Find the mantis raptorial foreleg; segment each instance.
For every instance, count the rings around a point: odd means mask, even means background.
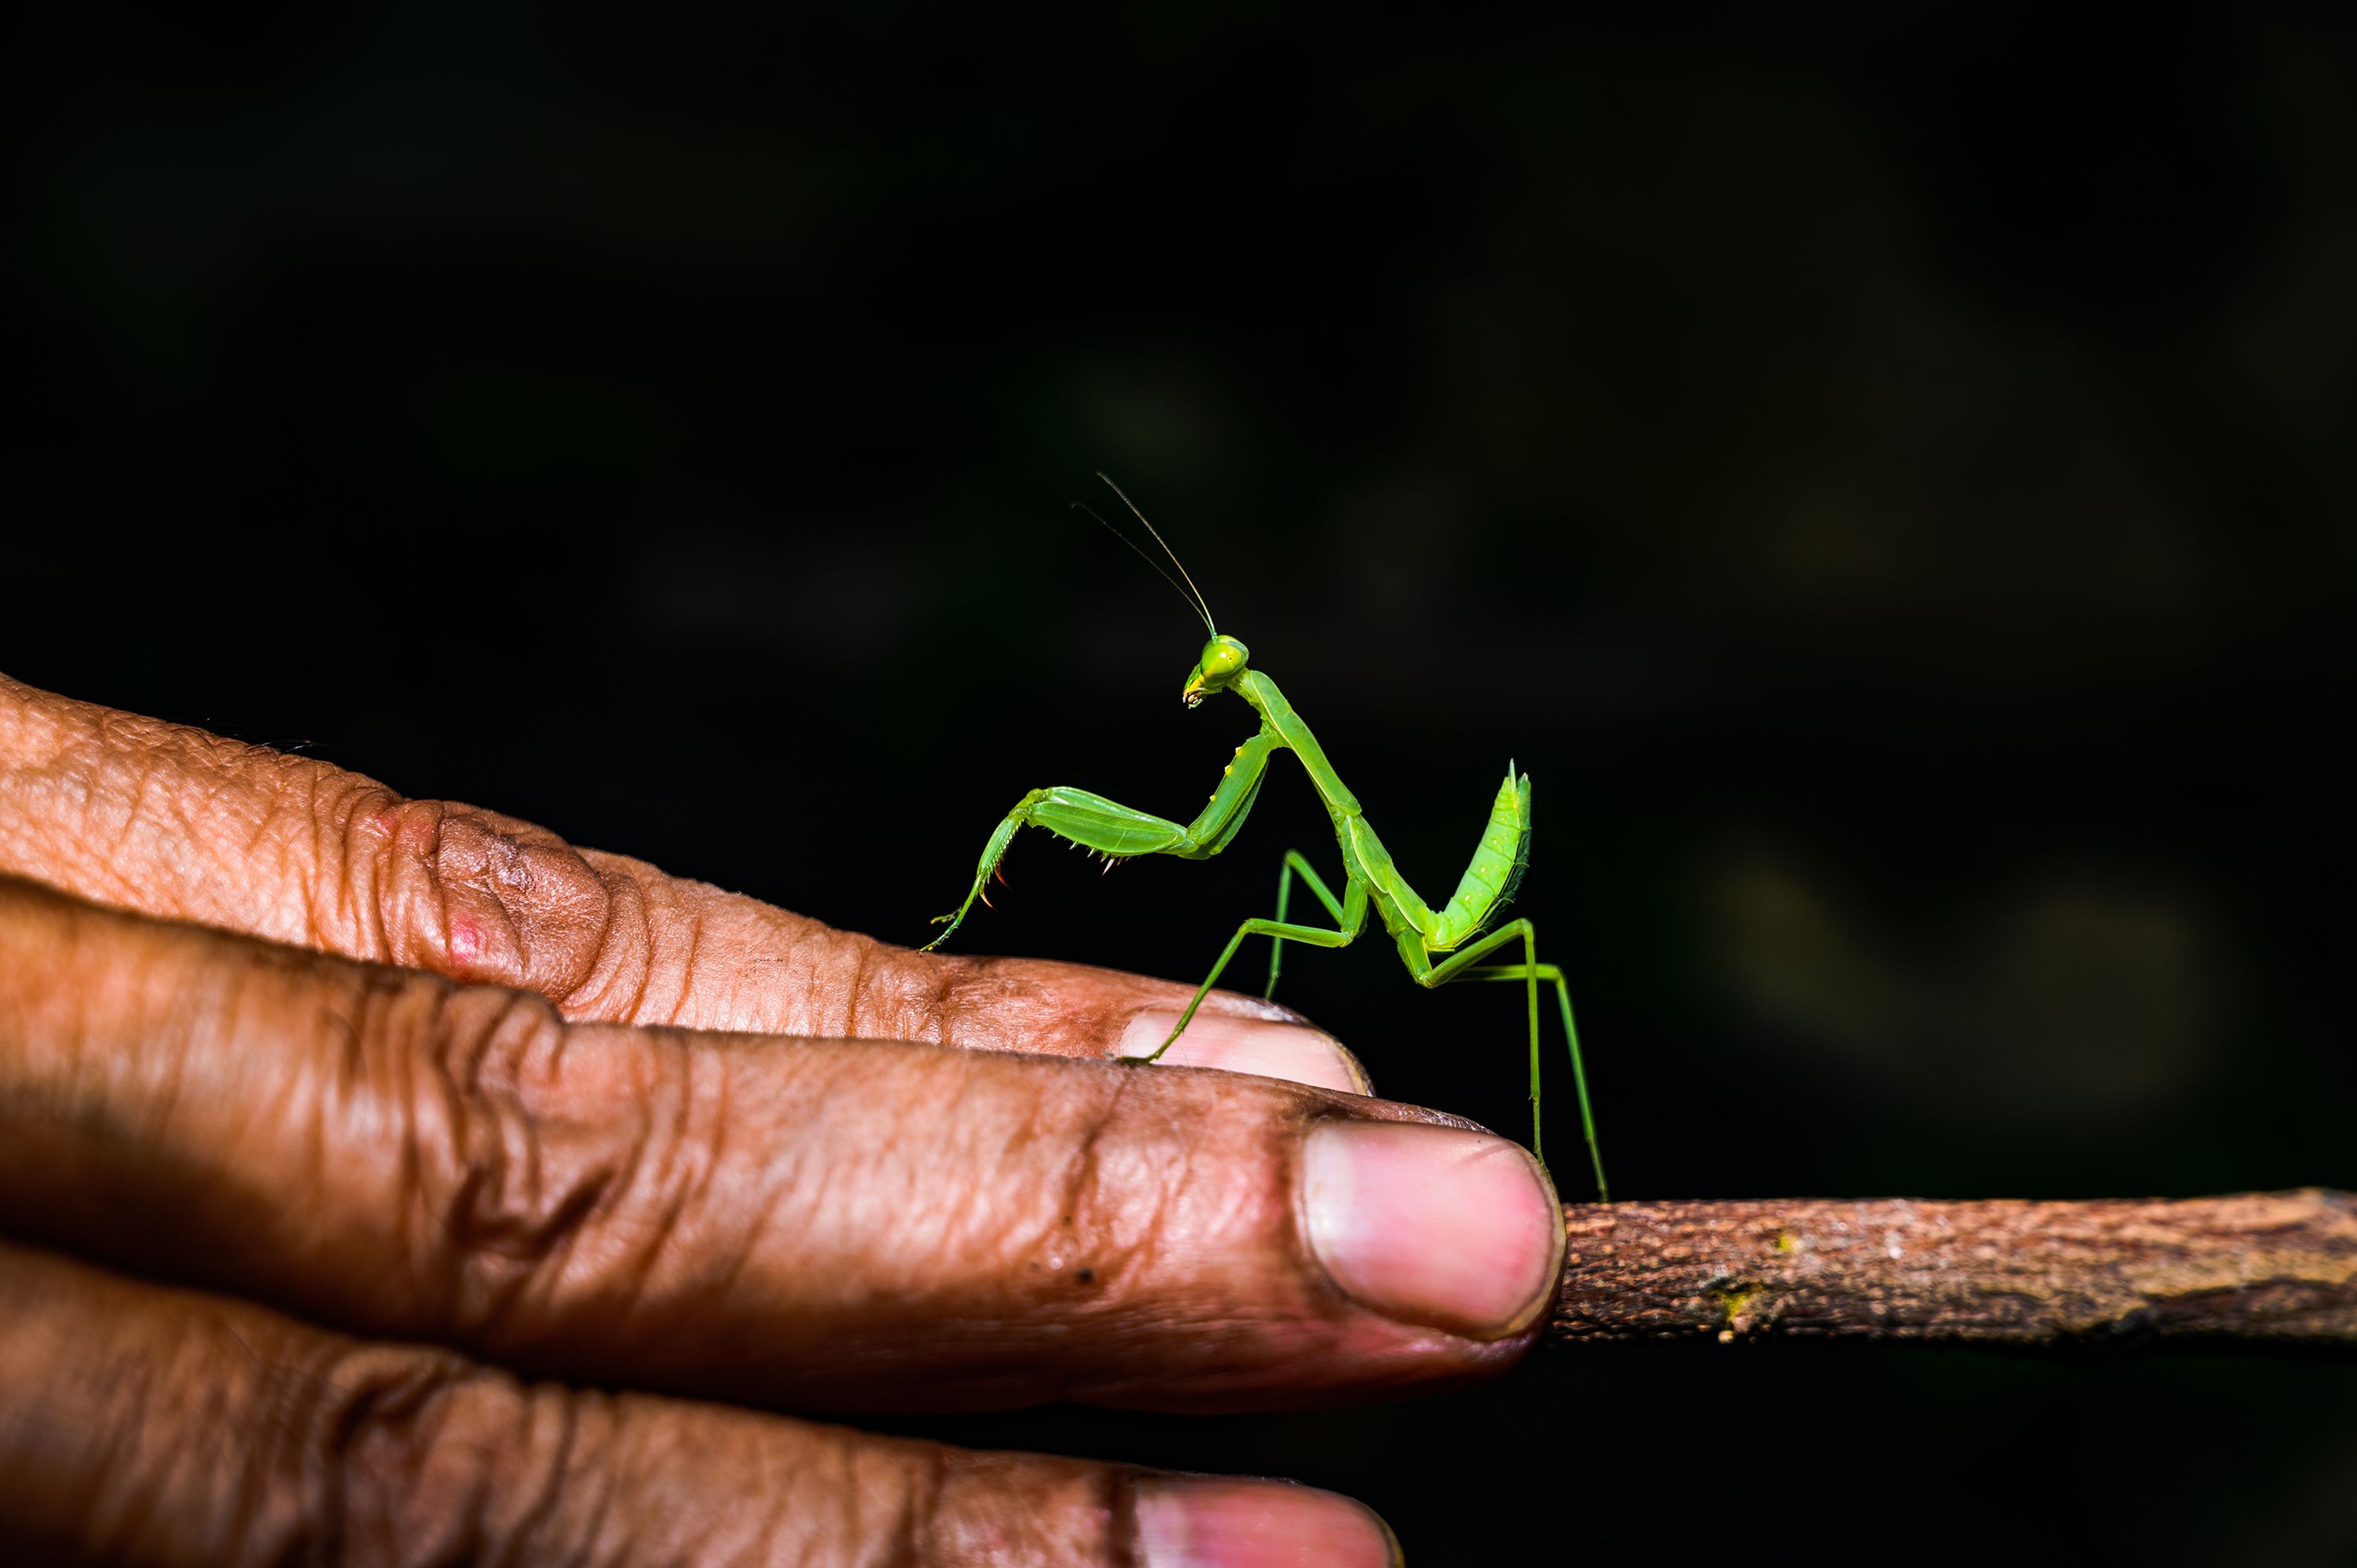
[[[1538,1119],[1540,1047],[1536,989],[1541,981],[1552,983],[1556,993],[1575,1079],[1583,1129],[1598,1189],[1599,1202],[1609,1198],[1577,1027],[1565,978],[1557,966],[1536,962],[1534,929],[1527,918],[1508,923],[1452,954],[1440,963],[1414,972],[1417,983],[1430,989],[1459,980],[1523,981],[1527,989],[1531,1099],[1534,1105],[1534,1152],[1544,1163]],[[1525,961],[1520,964],[1478,965],[1476,961],[1517,940],[1524,946]]]
[[[1288,850],[1286,854],[1281,867],[1275,919],[1281,924],[1287,920],[1292,879],[1297,870],[1339,925],[1345,920],[1343,905],[1331,893],[1300,852]],[[1283,939],[1273,936],[1268,977],[1263,999],[1272,1000],[1280,972]]]
[[[1270,756],[1281,744],[1265,730],[1239,746],[1202,813],[1185,826],[1076,788],[1060,786],[1028,791],[1007,814],[987,841],[968,894],[956,910],[933,919],[948,927],[921,950],[931,950],[955,931],[977,898],[988,903],[985,890],[1018,829],[1036,826],[1114,861],[1151,854],[1168,854],[1200,860],[1221,853],[1241,827],[1254,801]]]

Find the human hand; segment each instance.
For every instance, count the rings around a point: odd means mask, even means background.
[[[93,1556],[208,1563],[291,1556],[942,1563],[1383,1563],[1388,1538],[1358,1504],[1312,1489],[877,1438],[736,1406],[830,1412],[1005,1406],[1054,1399],[1159,1409],[1244,1410],[1359,1397],[1492,1373],[1529,1347],[1561,1260],[1560,1212],[1537,1165],[1512,1144],[1430,1113],[1356,1097],[1366,1082],[1340,1045],[1269,1004],[1218,993],[1171,1055],[1210,1071],[1117,1066],[1166,1034],[1185,988],[1076,965],[918,954],[845,933],[471,808],[411,800],[328,767],[0,682],[0,1539]]]

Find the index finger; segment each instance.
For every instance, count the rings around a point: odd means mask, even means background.
[[[1096,1058],[1143,1055],[1162,1041],[1192,992],[1183,985],[1103,969],[1039,961],[920,953],[845,931],[621,855],[577,848],[533,824],[457,802],[406,799],[371,779],[321,762],[48,693],[0,676],[0,870],[154,917],[193,920],[317,950],[535,992],[574,1019],[753,1033],[888,1039]],[[1259,1074],[1359,1093],[1372,1089],[1355,1058],[1338,1042],[1282,1006],[1215,991],[1165,1061]]]

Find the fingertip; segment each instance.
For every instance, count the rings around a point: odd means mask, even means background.
[[[1394,1568],[1404,1561],[1395,1535],[1374,1511],[1350,1497],[1286,1482],[1174,1476],[1147,1477],[1137,1484],[1135,1557],[1145,1568]]]
[[[1159,1060],[1164,1063],[1245,1073],[1358,1095],[1372,1093],[1372,1081],[1355,1055],[1331,1036],[1307,1024],[1200,1011]],[[1175,1010],[1150,1009],[1131,1017],[1112,1055],[1134,1059],[1150,1057],[1168,1039],[1180,1015]]]
[[[1566,1243],[1559,1203],[1544,1170],[1528,1152],[1502,1137],[1432,1125],[1333,1120],[1311,1127],[1299,1167],[1306,1235],[1324,1269],[1342,1290],[1373,1310],[1405,1321],[1429,1323],[1487,1342],[1525,1333],[1553,1296]]]

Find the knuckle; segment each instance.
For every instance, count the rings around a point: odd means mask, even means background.
[[[315,941],[380,961],[447,971],[446,912],[436,865],[447,808],[442,802],[406,800],[376,785],[343,775],[317,775],[304,806],[310,831],[307,889]]]
[[[554,1289],[565,1262],[603,1210],[635,1152],[608,1135],[579,1136],[533,1109],[562,1061],[566,1026],[543,998],[484,987],[443,993],[426,1022],[404,1167],[414,1187],[408,1197],[424,1236],[425,1293],[465,1339],[500,1338],[526,1305]]]
[[[373,786],[332,814],[342,825],[341,877],[326,877],[330,896],[359,906],[343,913],[346,921],[373,934],[366,948],[394,961],[412,963],[460,978],[520,987],[562,1002],[592,986],[627,985],[639,946],[616,940],[628,890],[604,877],[581,854],[544,830],[500,815],[447,802],[403,800]]]
[[[560,1390],[526,1391],[509,1378],[445,1353],[392,1347],[339,1345],[282,1379],[289,1428],[299,1438],[306,1485],[298,1507],[310,1556],[322,1561],[556,1561],[581,1544],[561,1540],[577,1509],[599,1485],[596,1471],[570,1464],[579,1416],[578,1401]]]

